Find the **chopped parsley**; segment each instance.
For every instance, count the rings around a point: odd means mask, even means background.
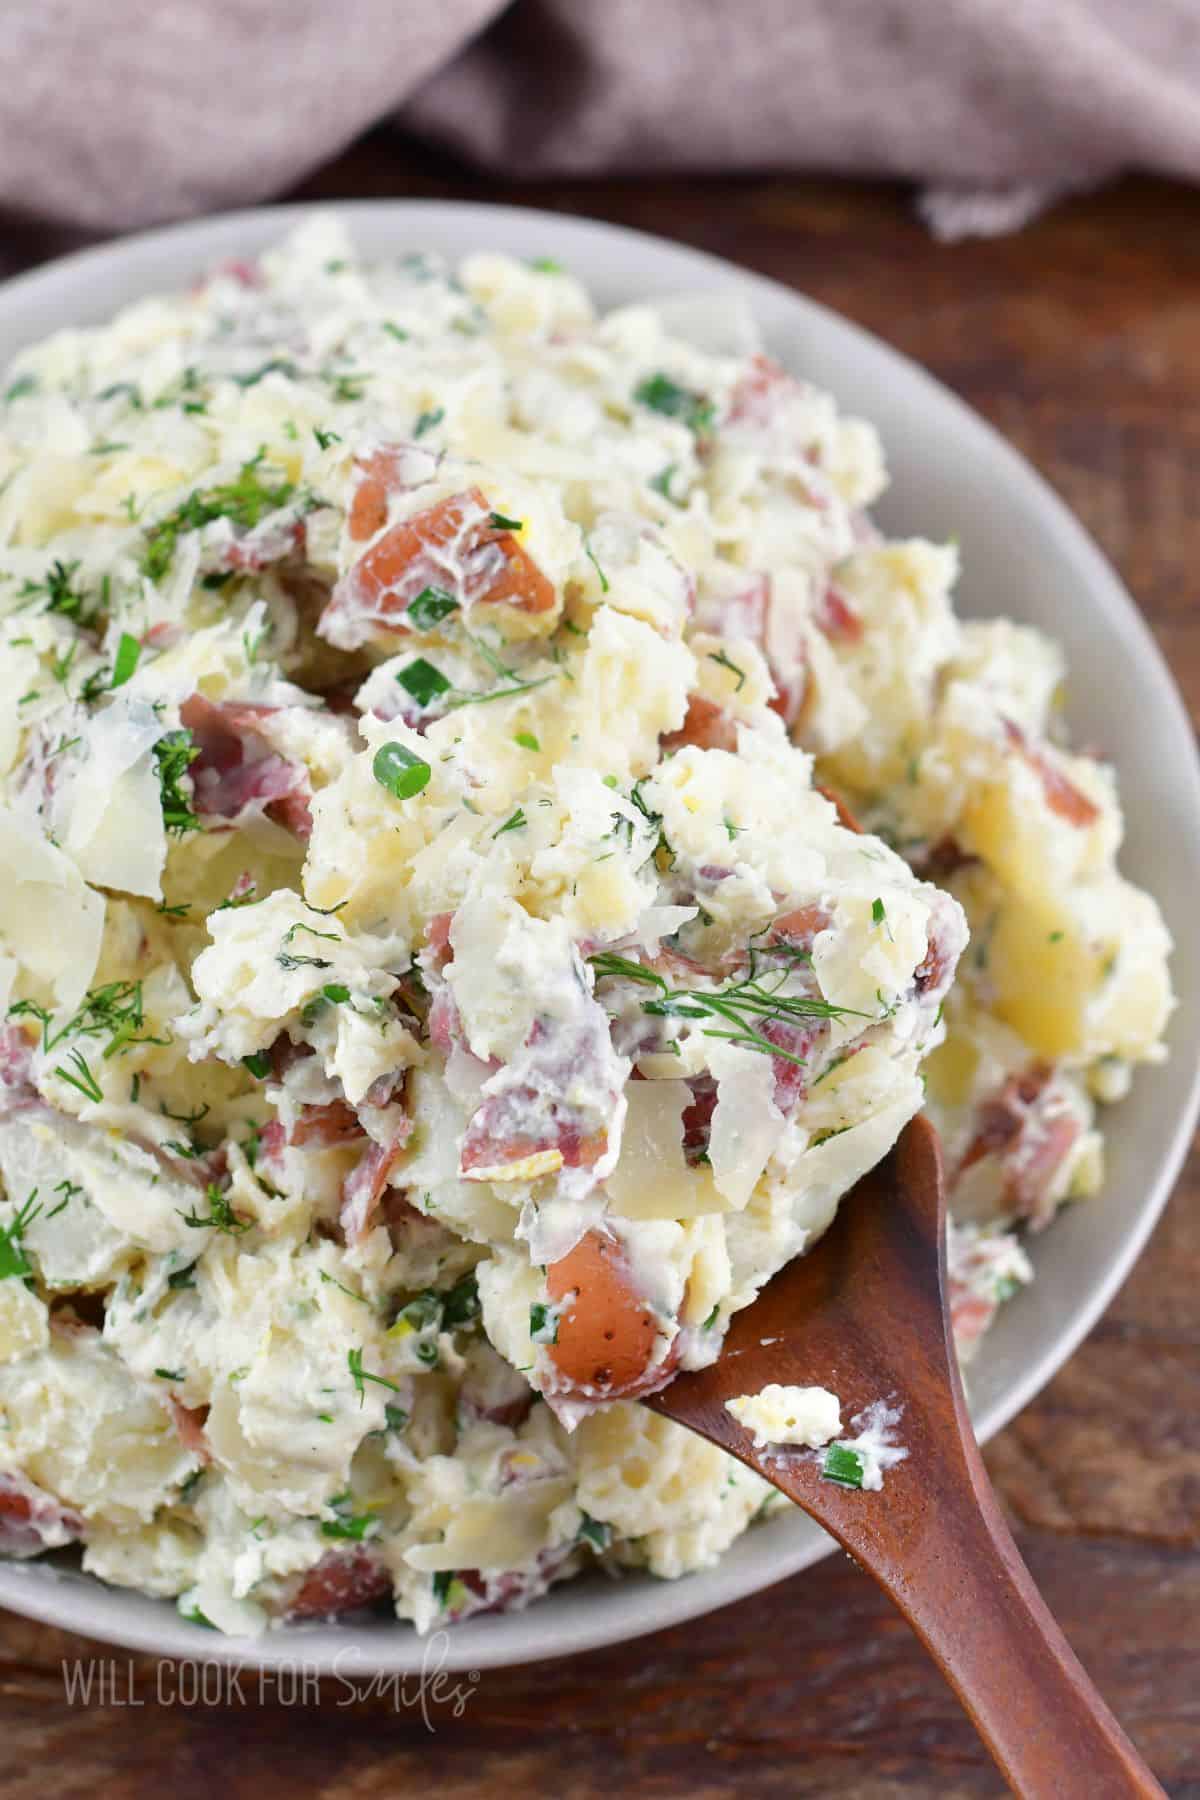
[[[259,1080],[265,1080],[271,1071],[271,1061],[269,1055],[263,1050],[240,1058],[242,1064],[252,1076]]]
[[[418,631],[429,631],[441,620],[460,608],[458,600],[446,591],[436,587],[430,586],[425,588],[410,602],[405,615],[407,622]]]
[[[552,1345],[558,1342],[559,1316],[556,1309],[541,1302],[531,1303],[529,1315],[529,1334],[533,1343]]]
[[[514,741],[518,746],[535,753],[540,751],[541,747],[538,738],[531,732],[524,731],[514,734]]]
[[[524,521],[513,518],[493,510],[490,514],[490,523],[493,529],[503,532],[518,532],[524,529]]]
[[[444,408],[439,408],[423,411],[419,414],[414,427],[414,438],[419,439],[428,431],[433,429],[444,420]]]
[[[442,1298],[442,1324],[447,1329],[466,1327],[479,1318],[481,1309],[479,1300],[476,1276],[472,1273],[464,1277]]]
[[[166,733],[155,745],[153,753],[157,765],[161,796],[163,823],[168,832],[178,836],[200,828],[199,817],[192,808],[190,796],[182,784],[188,770],[199,754],[192,732],[184,726]]]
[[[704,396],[682,386],[660,371],[643,380],[633,392],[635,401],[665,416],[682,422],[695,433],[701,433],[710,429],[714,419],[714,407]]]
[[[313,433],[314,437],[320,450],[325,451],[332,445],[343,441],[340,434],[314,426]]]
[[[286,505],[296,494],[295,484],[285,477],[270,481],[264,470],[265,447],[243,465],[234,480],[206,490],[194,490],[177,508],[148,529],[141,561],[142,572],[153,581],[160,581],[170,569],[179,537],[223,517],[239,528],[251,529],[270,513]]]
[[[201,1215],[196,1212],[186,1214],[179,1212],[185,1224],[193,1228],[209,1228],[226,1235],[239,1235],[250,1229],[251,1221],[240,1218],[234,1211],[228,1197],[214,1181],[206,1186],[205,1195],[209,1208],[208,1215]]]
[[[7,1227],[0,1227],[0,1280],[13,1277],[28,1281],[32,1276],[33,1270],[21,1241],[26,1229],[40,1213],[42,1209],[37,1200],[38,1189],[34,1188],[22,1206],[18,1209]]]
[[[21,592],[31,594],[43,592],[47,595],[45,611],[67,618],[80,625],[87,625],[95,621],[98,605],[83,591],[72,584],[80,566],[78,560],[67,563],[55,559],[43,583],[26,583]]]
[[[380,746],[373,759],[372,770],[376,781],[400,800],[411,798],[421,792],[429,783],[432,773],[431,765],[394,740]]]
[[[882,925],[886,919],[886,912],[883,900],[877,897],[872,902],[872,921],[875,926]]]

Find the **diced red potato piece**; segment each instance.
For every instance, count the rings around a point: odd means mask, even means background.
[[[749,369],[740,377],[731,394],[726,419],[727,424],[769,429],[775,422],[782,403],[803,393],[803,385],[780,365],[760,353],[752,359]]]
[[[532,1086],[517,1085],[501,1094],[488,1096],[472,1117],[464,1137],[460,1155],[460,1172],[467,1177],[474,1171],[518,1163],[542,1152],[557,1149],[566,1168],[593,1168],[607,1150],[607,1133],[585,1133],[564,1107]],[[546,1122],[543,1130],[521,1132],[512,1129],[512,1118],[525,1115],[535,1108]]]
[[[861,641],[864,633],[863,620],[845,594],[833,583],[828,583],[815,610],[814,621],[823,634],[835,643],[856,644]]]
[[[426,934],[428,943],[433,956],[434,966],[439,970],[451,959],[453,952],[450,937],[454,916],[452,912],[447,911],[432,916],[428,923]]]
[[[0,1477],[0,1555],[19,1558],[31,1557],[49,1549],[57,1548],[84,1535],[85,1525],[81,1517],[25,1477],[14,1473],[2,1473]]]
[[[1099,807],[1071,781],[1045,754],[1037,745],[1031,743],[1022,729],[1011,720],[1005,718],[1002,722],[1006,738],[1038,776],[1046,802],[1051,811],[1071,824],[1081,828],[1093,825],[1100,817]]]
[[[281,520],[269,516],[258,525],[237,536],[217,554],[217,571],[259,572],[290,557],[302,557],[306,543],[306,525],[304,520],[288,517]]]
[[[205,1430],[209,1407],[205,1405],[190,1409],[171,1394],[168,1401],[178,1436],[185,1449],[197,1455],[205,1465],[211,1463],[212,1456]]]
[[[546,1280],[550,1302],[560,1307],[556,1342],[546,1349],[556,1371],[554,1396],[596,1400],[638,1396],[664,1386],[674,1372],[679,1352],[672,1348],[661,1362],[651,1363],[660,1331],[654,1314],[636,1290],[627,1260],[618,1240],[598,1229],[587,1232],[567,1255],[547,1267]]]
[[[777,917],[771,928],[771,941],[793,948],[810,950],[817,934],[831,927],[833,917],[821,903],[813,902],[793,909]]]
[[[510,531],[495,526],[490,505],[477,487],[442,500],[385,531],[371,543],[336,587],[320,623],[320,633],[343,648],[357,648],[380,631],[404,630],[408,606],[428,587],[445,590],[463,606],[505,602],[524,612],[538,614],[552,610],[557,602],[556,589]],[[368,494],[361,504],[360,525],[379,516],[379,499]],[[363,486],[373,489],[373,478]]]
[[[771,1066],[775,1076],[774,1099],[776,1105],[785,1115],[793,1111],[808,1089],[808,1065],[813,1047],[826,1028],[823,1021],[815,1020],[808,1024],[800,1024],[789,1020],[768,1018],[760,1021],[757,1027],[763,1037],[788,1054],[771,1058]]]
[[[354,542],[362,543],[377,535],[387,523],[392,495],[410,492],[428,483],[436,474],[441,459],[438,453],[413,441],[383,444],[367,456],[356,457],[353,467],[351,500],[347,521],[348,534]]]
[[[664,734],[661,741],[663,753],[670,754],[686,746],[692,746],[706,750],[715,749],[737,752],[737,727],[731,716],[714,701],[698,693],[693,693],[688,696],[687,710],[683,723],[677,731]]]
[[[528,1391],[522,1396],[496,1403],[478,1401],[469,1395],[465,1387],[459,1391],[458,1410],[461,1421],[465,1424],[481,1420],[504,1426],[514,1431],[528,1418],[535,1397],[532,1391]]]
[[[350,1245],[361,1241],[373,1226],[391,1170],[412,1129],[412,1120],[405,1119],[402,1127],[388,1143],[381,1144],[371,1140],[363,1154],[343,1182],[339,1217],[346,1240]]]
[[[324,1103],[303,1105],[292,1129],[289,1140],[292,1146],[325,1148],[358,1140],[364,1136],[364,1130],[356,1112],[343,1098]]]
[[[944,993],[949,987],[956,960],[952,950],[943,937],[937,917],[931,920],[928,931],[926,955],[914,971],[914,985],[920,995]]]
[[[287,1619],[313,1619],[330,1617],[361,1609],[389,1595],[392,1590],[392,1579],[380,1556],[369,1546],[356,1544],[347,1548],[329,1551],[305,1576],[285,1612]]]
[[[0,1116],[38,1104],[40,1097],[33,1082],[33,1042],[18,1022],[0,1025]]]
[[[260,265],[255,259],[229,258],[217,264],[207,276],[201,277],[197,284],[197,290],[201,290],[211,281],[222,278],[233,280],[246,289],[259,289],[265,285],[265,279]]]
[[[606,1125],[597,1129],[595,1114],[582,1111],[567,1098],[580,1074],[595,1074],[598,1049],[595,1018],[585,1016],[577,1029],[560,1027],[555,1033],[541,1019],[535,1020],[518,1061],[507,1066],[512,1078],[496,1092],[486,1095],[467,1126],[460,1152],[460,1172],[467,1178],[475,1171],[517,1163],[545,1151],[557,1151],[567,1168],[592,1168],[601,1160],[609,1144]],[[605,1047],[609,1041],[607,1022],[603,1026]]]
[[[683,1138],[682,1142],[684,1156],[689,1165],[694,1165],[707,1155],[711,1132],[712,1119],[718,1099],[717,1085],[713,1076],[696,1076],[687,1081],[693,1097],[682,1111]]]
[[[977,861],[976,857],[964,851],[952,834],[944,834],[919,855],[906,851],[907,857],[915,871],[923,877],[940,885],[961,869]]]
[[[1004,1172],[1004,1201],[1011,1212],[1038,1230],[1049,1221],[1055,1208],[1049,1197],[1055,1178],[1082,1131],[1081,1121],[1071,1112],[1046,1104],[1054,1070],[1045,1063],[1036,1063],[1024,1072],[1010,1076],[996,1095],[979,1106],[977,1132],[955,1171],[954,1181],[986,1156],[996,1157]]]
[[[274,1083],[282,1083],[290,1070],[309,1058],[315,1053],[309,1044],[296,1044],[286,1032],[280,1034],[272,1043],[268,1052],[271,1078]]]
[[[467,1591],[467,1598],[447,1610],[444,1616],[447,1622],[456,1623],[468,1617],[519,1609],[544,1594],[575,1553],[576,1547],[573,1541],[549,1547],[538,1554],[532,1574],[517,1570],[502,1571],[456,1570],[453,1577]]]
[[[277,1183],[282,1181],[284,1176],[283,1154],[287,1146],[287,1133],[282,1121],[273,1118],[262,1130],[259,1137],[259,1146],[256,1167],[259,1172]]]
[[[236,823],[256,805],[283,827],[306,839],[311,834],[311,782],[304,766],[287,760],[272,750],[262,729],[264,720],[280,709],[244,703],[215,703],[196,692],[181,707],[181,723],[191,731],[199,754],[190,766],[197,814]]]
[[[732,639],[747,639],[760,650],[768,664],[776,689],[769,703],[790,727],[800,717],[808,686],[807,652],[803,636],[797,625],[782,659],[777,638],[777,622],[773,615],[773,587],[769,574],[749,574],[745,585],[731,594],[707,593],[697,605],[695,628]]]
[[[958,1278],[951,1276],[948,1285],[948,1292],[951,1322],[956,1343],[960,1354],[969,1353],[988,1330],[996,1314],[998,1303],[995,1299],[979,1293]]]

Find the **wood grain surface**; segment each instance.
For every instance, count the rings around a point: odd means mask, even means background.
[[[571,1800],[623,1790],[657,1796],[838,1796],[840,1800],[994,1796],[1003,1790],[972,1730],[895,1612],[841,1555],[755,1598],[670,1632],[556,1664],[485,1674],[459,1710],[447,1700],[398,1712],[387,1693],[355,1700],[335,1681],[321,1696],[260,1694],[252,1677],[223,1707],[157,1703],[157,1666],[0,1613],[0,1792],[6,1800],[170,1794],[173,1800],[275,1800],[287,1793],[346,1800],[435,1791],[440,1799],[518,1795]],[[502,199],[633,224],[733,258],[827,302],[918,359],[997,425],[1051,481],[1107,551],[1140,601],[1196,719],[1200,708],[1200,194],[1140,179],[1063,207],[1015,238],[940,247],[915,222],[907,195],[895,188],[779,178],[498,186],[377,136],[310,181],[302,197],[409,195]],[[1048,1388],[990,1447],[986,1458],[1032,1572],[1088,1669],[1172,1796],[1200,1797],[1200,1168],[1195,1155],[1144,1258],[1091,1337]],[[61,1658],[114,1657],[119,1692],[143,1706],[66,1704]],[[0,274],[15,272],[78,241],[19,221],[0,222]],[[177,1670],[160,1671],[165,1696],[177,1693]]]

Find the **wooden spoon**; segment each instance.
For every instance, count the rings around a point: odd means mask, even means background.
[[[999,1511],[966,1409],[946,1302],[944,1186],[938,1137],[926,1120],[911,1121],[892,1153],[843,1200],[834,1224],[811,1252],[791,1262],[732,1323],[717,1363],[679,1376],[644,1403],[735,1455],[810,1514],[870,1573],[898,1605],[956,1692],[1003,1774],[1017,1793],[1032,1800],[1100,1800],[1164,1794],[1097,1692],[1042,1600]],[[904,1407],[897,1431],[908,1457],[886,1471],[882,1492],[858,1491],[824,1478],[819,1454],[755,1449],[751,1434],[726,1410],[725,1401],[773,1383],[828,1386],[839,1395],[845,1422],[882,1398]]]

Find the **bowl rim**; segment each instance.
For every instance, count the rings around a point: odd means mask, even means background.
[[[387,198],[290,202],[208,215],[78,249],[0,283],[0,339],[6,338],[13,316],[76,286],[86,318],[86,281],[179,254],[176,284],[250,238],[263,248],[308,215],[328,214],[355,226],[392,226],[419,238],[420,228],[453,218],[448,235],[461,239],[460,255],[485,243],[488,227],[536,246],[548,233],[609,248],[624,263],[639,255],[674,262],[693,291],[735,291],[787,312],[859,356],[882,363],[991,461],[1016,503],[1024,506],[1079,574],[1079,591],[1122,621],[1181,758],[1175,772],[1194,828],[1200,834],[1200,757],[1191,720],[1149,626],[1106,556],[1044,477],[965,401],[908,355],[836,311],[781,282],[706,251],[639,229],[571,213],[466,200]],[[352,1624],[296,1624],[254,1640],[225,1638],[181,1619],[172,1605],[45,1563],[0,1563],[0,1604],[32,1619],[138,1651],[253,1669],[295,1667],[338,1676],[476,1671],[584,1652],[669,1627],[733,1603],[798,1572],[836,1547],[814,1527],[791,1547],[760,1555],[754,1572],[732,1571],[726,1561],[672,1583],[628,1576],[608,1591],[625,1597],[619,1604],[588,1604],[602,1588],[594,1579],[566,1585],[580,1604],[550,1617],[544,1600],[522,1613],[477,1618],[421,1639],[402,1621],[367,1630]],[[1054,1375],[1090,1331],[1134,1266],[1176,1182],[1200,1112],[1200,1068],[1197,1063],[1158,1158],[1156,1171],[1101,1279],[975,1423],[982,1442],[1008,1423]],[[885,440],[890,465],[903,463],[901,447]],[[5,355],[42,335],[17,336]],[[127,296],[162,291],[158,281]],[[626,297],[642,298],[634,283]]]

